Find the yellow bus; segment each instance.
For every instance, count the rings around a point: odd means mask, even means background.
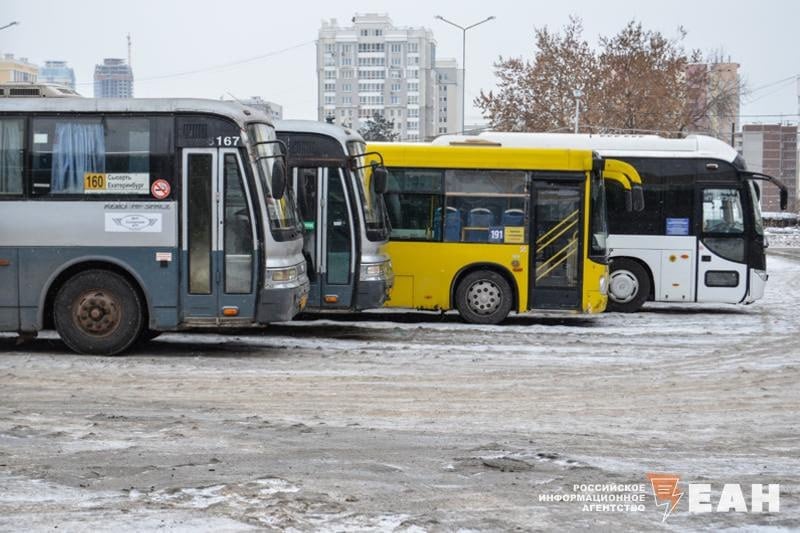
[[[497,324],[512,311],[519,313],[535,310],[566,310],[583,313],[600,313],[606,308],[608,279],[604,178],[616,181],[625,188],[628,208],[642,209],[640,178],[633,167],[617,160],[603,159],[588,150],[509,148],[486,142],[436,146],[428,144],[372,143],[367,150],[381,153],[389,174],[385,202],[391,225],[389,252],[395,271],[395,285],[387,306],[425,310],[458,310],[463,319],[472,323]]]

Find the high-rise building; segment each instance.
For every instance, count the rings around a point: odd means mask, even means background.
[[[253,96],[248,99],[239,101],[244,105],[264,111],[273,121],[278,120],[282,120],[283,116],[283,109],[281,105],[276,103],[264,100],[261,96]]]
[[[38,77],[38,66],[29,62],[26,57],[15,58],[14,54],[7,53],[0,56],[0,83],[13,82],[36,82]]]
[[[737,149],[745,160],[749,170],[764,173],[779,178],[786,184],[789,191],[789,200],[787,211],[797,212],[798,173],[798,147],[797,142],[798,126],[794,125],[768,124],[745,124],[737,137]],[[779,194],[775,187],[766,186],[762,188],[761,204],[764,211],[780,211]]]
[[[335,19],[325,21],[319,31],[317,46],[318,101],[318,121],[330,121],[358,129],[376,113],[394,124],[400,140],[423,140],[436,135],[438,122],[434,109],[437,98],[436,80],[434,67],[436,46],[432,32],[425,28],[396,28],[387,15],[371,14],[357,14],[352,20],[353,26],[340,27]]]
[[[94,98],[132,98],[134,94],[133,85],[134,79],[132,69],[125,59],[115,58],[105,58],[102,65],[96,65],[94,75]]]
[[[463,70],[459,69],[457,60],[448,58],[435,61],[436,91],[436,97],[434,102],[435,130],[435,135],[460,132],[462,123],[462,108]]]
[[[39,69],[39,74],[38,81],[47,83],[51,83],[65,86],[75,90],[75,77],[74,70],[68,66],[66,61],[45,61],[45,65]]]
[[[695,126],[698,131],[714,136],[729,143],[733,143],[733,134],[739,130],[740,101],[740,82],[738,72],[739,64],[730,62],[714,62],[710,63],[696,63],[688,65],[686,71],[695,118],[699,119]]]

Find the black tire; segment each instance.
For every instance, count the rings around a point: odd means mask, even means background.
[[[639,263],[629,259],[621,258],[612,260],[610,267],[610,278],[607,309],[610,311],[630,313],[638,311],[649,297],[651,289],[650,278],[645,268]]]
[[[513,292],[510,285],[503,276],[493,271],[485,270],[480,270],[468,274],[459,282],[455,294],[455,305],[463,319],[469,323],[482,324],[498,324],[506,318],[513,305]]]
[[[123,277],[113,272],[102,270],[88,270],[72,277],[62,286],[55,297],[53,315],[56,330],[66,345],[75,352],[92,355],[116,355],[127,349],[139,338],[144,326],[142,301],[134,287]]]
[[[163,332],[161,331],[153,330],[146,328],[142,330],[142,331],[138,339],[137,343],[146,343],[160,336]]]

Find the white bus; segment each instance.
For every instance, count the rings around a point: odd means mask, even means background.
[[[608,245],[610,261],[609,311],[633,312],[641,308],[645,301],[678,302],[752,303],[762,297],[767,279],[765,251],[766,245],[760,211],[760,188],[756,181],[769,181],[780,188],[782,209],[786,205],[788,194],[785,185],[775,178],[747,170],[744,161],[732,147],[713,137],[694,135],[681,139],[668,139],[653,135],[639,136],[486,132],[472,138],[473,142],[493,142],[508,146],[577,148],[596,150],[601,156],[623,160],[635,166],[643,181],[645,210],[629,211],[619,208],[623,202],[621,190],[611,185],[607,188],[609,231]],[[434,144],[453,142],[454,135],[435,139]]]
[[[29,336],[53,326],[70,349],[81,353],[110,355],[122,352],[139,339],[151,338],[162,331],[233,326],[240,327],[289,320],[304,307],[309,285],[302,250],[302,231],[293,198],[286,191],[285,156],[267,114],[235,103],[189,99],[98,99],[92,98],[0,98],[0,289],[0,331],[16,331]]]

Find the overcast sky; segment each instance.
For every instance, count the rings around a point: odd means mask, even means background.
[[[91,97],[94,65],[106,57],[126,57],[126,33],[132,35],[136,97],[181,96],[217,98],[229,92],[239,98],[258,95],[283,105],[285,118],[316,118],[315,40],[323,19],[337,18],[340,25],[348,25],[354,13],[387,13],[397,26],[424,26],[434,30],[438,57],[461,57],[461,31],[433,18],[437,13],[464,26],[494,15],[496,19],[467,32],[467,103],[481,91],[495,87],[492,63],[500,56],[533,57],[533,27],[561,28],[572,13],[583,18],[586,38],[594,45],[600,35],[614,35],[633,17],[646,27],[674,37],[681,24],[687,31],[686,48],[721,49],[741,66],[740,72],[754,93],[742,103],[743,122],[780,121],[780,117],[750,115],[784,115],[785,120],[798,121],[798,84],[793,80],[775,83],[800,74],[800,49],[797,36],[800,19],[800,3],[795,0],[759,1],[676,0],[655,3],[639,0],[591,0],[548,2],[528,0],[463,1],[357,1],[353,0],[245,1],[94,0],[90,1],[0,0],[0,26],[17,19],[22,24],[0,31],[0,52],[13,53],[40,64],[49,59],[66,60],[75,70],[79,92]],[[467,108],[467,123],[480,120],[479,110]],[[257,58],[222,68],[212,67]]]

